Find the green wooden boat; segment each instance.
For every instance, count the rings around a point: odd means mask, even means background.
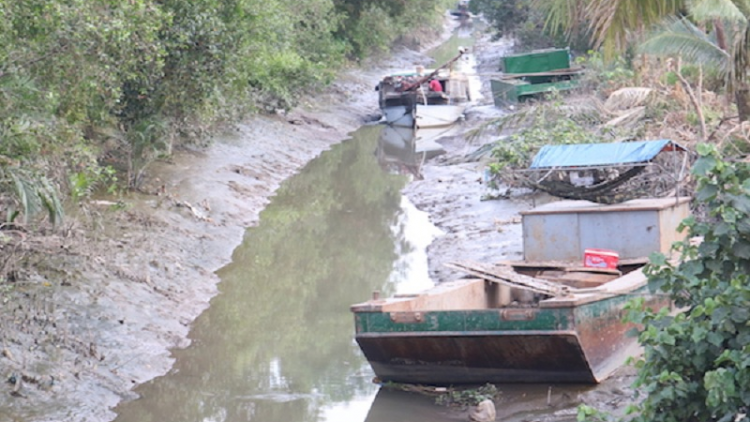
[[[355,319],[356,340],[378,378],[385,382],[443,385],[520,382],[597,383],[608,377],[630,357],[639,354],[637,339],[628,333],[634,326],[623,321],[626,305],[633,297],[643,297],[647,306],[656,310],[671,305],[666,297],[650,294],[642,267],[647,262],[643,250],[669,252],[671,243],[685,237],[676,229],[689,212],[688,198],[653,198],[630,201],[616,205],[600,205],[585,201],[558,201],[523,213],[524,261],[492,263],[460,262],[447,264],[471,277],[440,284],[419,294],[395,296],[385,299],[379,297],[351,306]],[[581,252],[580,248],[603,248],[619,250],[617,265],[611,264],[606,268],[583,266],[586,259],[572,263]],[[595,249],[583,249],[585,257]]]
[[[463,279],[439,285],[418,295],[385,299],[374,299],[351,307],[355,315],[356,340],[380,381],[439,385],[518,382],[595,383],[606,378],[628,358],[638,352],[637,341],[626,334],[631,326],[622,322],[625,304],[634,296],[647,295],[647,305],[658,308],[669,305],[664,300],[648,294],[645,277],[639,268],[630,266],[628,273],[596,287],[560,289],[556,296],[535,292],[531,295],[517,292],[498,282],[510,273],[543,275],[565,272],[568,281],[574,284],[573,272],[561,267],[546,266],[532,267],[524,264],[521,268],[505,265],[491,269],[483,268],[484,278]],[[578,274],[582,282],[603,279],[599,273],[585,271]]]

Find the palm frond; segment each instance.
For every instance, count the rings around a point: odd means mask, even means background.
[[[613,92],[607,99],[604,104],[604,107],[610,112],[615,112],[621,110],[626,110],[643,105],[646,100],[653,90],[651,88],[641,87],[626,87]]]
[[[13,193],[16,199],[20,204],[20,208],[23,210],[24,222],[27,222],[29,217],[38,213],[41,209],[41,205],[35,192],[33,185],[28,180],[28,179],[22,176],[21,171],[20,171],[11,167],[5,169],[7,175],[12,182]]]
[[[742,12],[738,6],[740,2],[729,0],[693,0],[690,5],[690,14],[696,21],[703,22],[718,19],[747,24],[747,15]]]
[[[62,222],[64,215],[63,207],[55,188],[46,177],[35,174],[27,170],[14,166],[0,163],[0,196],[10,197],[20,208],[25,223],[45,210],[50,221],[54,224]]]
[[[62,223],[64,216],[64,209],[57,193],[57,191],[47,178],[43,177],[37,180],[37,194],[50,222],[54,224]]]
[[[606,57],[613,57],[616,53],[625,49],[631,36],[643,34],[646,29],[659,22],[665,17],[675,14],[684,4],[684,0],[663,0],[659,1],[647,0],[591,0],[586,13],[589,18],[592,32],[594,36],[594,46],[603,48]]]
[[[547,17],[545,21],[545,28],[554,34],[563,33],[569,38],[580,29],[577,27],[584,23],[586,19],[584,14],[585,8],[585,2],[582,0],[533,0],[532,4],[534,8],[539,8],[543,13]]]
[[[661,56],[681,56],[684,61],[709,68],[715,68],[724,78],[732,73],[732,59],[730,54],[720,48],[714,40],[686,19],[667,19],[639,48],[639,52]]]

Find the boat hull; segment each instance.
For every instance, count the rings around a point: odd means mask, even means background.
[[[390,106],[383,109],[384,116],[387,123],[395,126],[404,127],[428,128],[448,126],[453,124],[462,117],[466,106],[458,104],[436,105],[428,105],[419,104],[410,106]]]
[[[627,334],[633,326],[622,322],[625,305],[632,296],[628,293],[576,306],[553,308],[512,308],[410,312],[355,312],[356,340],[380,381],[437,385],[517,382],[596,383],[606,378],[639,350],[636,338]],[[657,308],[668,305],[653,297],[647,300],[647,305]],[[647,288],[643,287],[634,294],[647,294]]]
[[[591,383],[596,381],[583,358],[584,354],[574,333],[551,332],[546,334],[518,333],[494,333],[482,334],[460,333],[433,335],[417,333],[401,336],[358,336],[357,340],[378,378],[384,382],[408,383],[438,385],[520,382]]]

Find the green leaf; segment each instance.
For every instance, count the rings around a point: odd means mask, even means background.
[[[743,213],[747,216],[750,216],[750,196],[746,195],[730,195],[732,194],[726,196],[730,199],[730,204],[737,210]]]
[[[703,157],[708,156],[712,154],[715,154],[717,150],[715,145],[706,143],[700,143],[698,144],[697,144],[695,149],[699,156]]]
[[[653,265],[659,267],[666,265],[667,261],[667,260],[666,256],[662,253],[658,252],[652,252],[649,256],[649,262]]]
[[[710,184],[702,186],[696,191],[695,196],[696,200],[700,202],[705,202],[711,200],[716,197],[719,190],[717,186]]]
[[[724,340],[724,338],[721,334],[714,332],[708,332],[706,336],[707,341],[712,345],[717,347],[721,346]]]
[[[704,327],[698,326],[693,329],[692,335],[691,333],[691,338],[693,342],[698,343],[704,341],[708,332]]]
[[[750,259],[750,242],[743,240],[738,240],[732,247],[732,252],[736,257],[744,259]]]

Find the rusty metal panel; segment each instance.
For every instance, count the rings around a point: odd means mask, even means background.
[[[557,260],[574,262],[582,260],[585,248],[599,248],[617,251],[621,259],[647,258],[654,250],[668,253],[673,242],[684,238],[684,233],[679,233],[676,229],[680,222],[689,215],[689,204],[686,197],[676,200],[669,197],[649,200],[637,200],[615,205],[587,205],[586,201],[561,201],[544,205],[533,210],[523,213],[523,228],[524,258],[528,261],[542,261]]]
[[[575,311],[576,328],[582,348],[597,380],[600,381],[606,378],[613,372],[624,364],[629,357],[636,356],[641,352],[640,347],[635,337],[631,336],[629,332],[637,326],[623,321],[627,313],[625,309],[627,302],[631,299],[631,295],[623,295],[604,301],[595,302],[586,306],[577,307]],[[671,302],[663,296],[646,295],[646,306],[656,310],[671,306]],[[648,288],[644,286],[637,292],[645,295]]]
[[[374,370],[381,381],[428,384],[469,384],[491,382],[564,382],[587,383],[596,381],[575,333],[569,332],[543,333],[516,333],[480,335],[470,333],[450,332],[430,335],[418,334],[411,335],[372,337],[358,336],[357,341]]]
[[[579,236],[579,219],[577,213],[524,215],[522,220],[524,257],[525,261],[543,261],[552,260],[573,261],[582,260],[581,247]]]
[[[658,211],[623,211],[600,213],[589,213],[580,215],[580,247],[578,259],[582,259],[585,248],[597,248],[610,249],[618,252],[620,259],[626,259],[648,257],[651,253],[660,249],[660,235]]]

